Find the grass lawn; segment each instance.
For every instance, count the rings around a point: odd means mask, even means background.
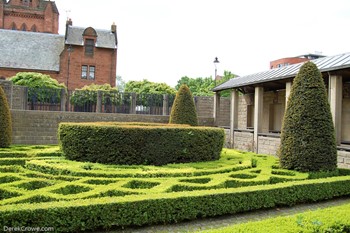
[[[64,226],[55,230],[60,231],[79,231],[139,225],[174,222],[183,220],[246,211],[252,209],[267,208],[279,205],[292,205],[300,201],[304,201],[300,197],[314,189],[318,190],[326,183],[338,182],[343,189],[333,194],[328,192],[304,199],[308,201],[314,201],[331,196],[339,196],[350,193],[350,171],[342,170],[332,173],[302,173],[280,169],[276,158],[272,156],[258,155],[253,153],[224,149],[220,159],[216,161],[181,164],[170,164],[163,166],[148,166],[106,165],[66,160],[59,151],[58,146],[51,146],[14,146],[9,149],[0,149],[0,227],[10,224],[26,224],[52,226]],[[291,193],[295,190],[292,199],[275,200],[277,196],[285,196],[284,192]],[[247,205],[244,198],[251,198]],[[39,220],[32,220],[34,215]],[[262,194],[257,192],[262,189]]]
[[[203,233],[218,233],[253,232],[267,232],[271,233],[292,232],[318,232],[339,233],[350,232],[350,215],[349,217],[350,204],[346,204],[340,206],[327,208],[319,210],[314,211],[310,211],[300,214],[296,214],[291,216],[281,217],[246,223],[215,229],[214,230],[200,231]]]

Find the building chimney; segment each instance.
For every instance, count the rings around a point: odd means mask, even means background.
[[[72,19],[70,18],[68,18],[66,22],[66,26],[72,26],[73,22],[72,24]]]
[[[72,19],[70,18],[68,18],[66,22],[66,27],[65,36],[65,40],[67,40],[68,34],[68,30],[69,26],[72,26],[73,22],[72,24]]]
[[[112,33],[116,33],[116,31],[117,27],[115,23],[113,21],[113,24],[111,26],[111,31]]]

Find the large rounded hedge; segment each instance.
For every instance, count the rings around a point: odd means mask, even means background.
[[[280,161],[282,168],[304,171],[323,171],[336,169],[337,165],[337,151],[335,137],[335,133],[329,104],[327,98],[325,85],[321,74],[316,65],[310,62],[303,64],[293,83],[284,118],[281,134],[281,144],[279,152]]]
[[[58,135],[60,146],[67,159],[102,163],[107,164],[143,164],[162,165],[170,163],[180,163],[215,160],[219,159],[224,142],[224,130],[219,128],[205,127],[194,127],[183,125],[150,124],[146,123],[118,123],[61,123],[58,131]]]
[[[0,148],[8,147],[11,145],[12,141],[12,123],[10,110],[5,93],[2,87],[0,85]]]
[[[169,123],[174,124],[188,124],[192,126],[197,126],[198,124],[198,120],[195,106],[192,94],[190,90],[187,85],[183,84],[179,89],[176,95],[171,111]]]

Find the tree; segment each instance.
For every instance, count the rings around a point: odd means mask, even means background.
[[[218,80],[216,85],[219,85],[233,78],[237,77],[239,76],[234,74],[230,71],[226,71],[226,69],[224,72],[224,76],[219,80]],[[224,90],[226,91],[221,91],[220,94],[221,97],[230,97],[231,93],[231,91],[229,90]]]
[[[216,86],[214,85],[219,85],[227,81],[232,78],[238,76],[229,71],[224,71],[224,76],[222,76],[220,80],[216,81],[211,78],[213,77],[209,77],[201,78],[203,77],[194,78],[190,78],[186,76],[182,77],[180,80],[179,79],[175,88],[177,90],[179,89],[181,85],[186,84],[189,88],[194,96],[213,96],[214,94],[215,93],[211,90]],[[230,96],[230,91],[223,91],[222,93],[221,91],[221,96],[226,97]]]
[[[66,89],[65,84],[60,84],[57,80],[52,78],[48,75],[32,72],[19,72],[14,76],[8,79],[16,85],[24,86],[28,87],[28,98],[29,102],[36,101],[40,102],[55,103],[59,103],[61,96],[61,89]]]
[[[124,91],[129,93],[146,94],[169,94],[174,95],[176,92],[176,90],[165,83],[159,83],[151,82],[145,79],[142,81],[128,81],[125,86],[125,90]]]
[[[112,101],[112,103],[116,104],[115,100],[116,101],[120,99],[116,98],[112,98],[112,96],[119,93],[117,88],[113,88],[110,84],[99,85],[95,84],[89,84],[91,85],[87,85],[80,89],[76,89],[73,93],[70,98],[70,102],[75,106],[80,107],[88,105],[93,105],[97,103],[97,95],[98,91],[102,91],[103,92],[102,103],[105,104],[107,100],[108,99]]]
[[[300,171],[324,171],[337,169],[337,151],[335,137],[335,133],[329,104],[327,98],[325,85],[321,74],[316,65],[311,62],[306,62],[300,69],[295,79],[294,79],[285,114],[281,134],[281,145],[279,151],[280,162],[282,167],[288,169],[292,169]]]
[[[10,146],[12,142],[12,124],[11,115],[9,107],[5,93],[2,87],[0,85],[0,148],[4,148]]]
[[[174,124],[188,124],[192,126],[197,126],[198,122],[196,110],[193,97],[191,92],[187,85],[183,84],[179,89],[176,95],[172,108],[170,116],[169,123]]]
[[[32,72],[19,72],[14,76],[9,79],[14,83],[12,84],[36,88],[46,88],[59,89],[66,88],[64,84],[60,84],[57,80],[52,78],[48,75]]]

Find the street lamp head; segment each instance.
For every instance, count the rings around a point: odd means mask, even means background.
[[[215,57],[214,63],[217,64],[215,63],[220,63],[218,59],[218,57]]]

